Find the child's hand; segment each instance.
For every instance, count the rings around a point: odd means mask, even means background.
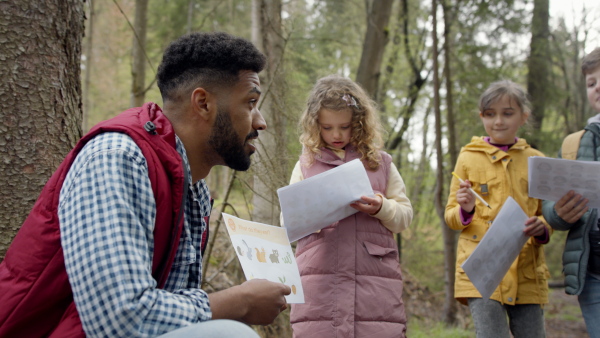
[[[471,185],[470,181],[466,180],[459,184],[460,188],[456,193],[456,197],[457,201],[461,207],[465,212],[472,213],[475,207],[475,197],[469,189]]]
[[[564,195],[560,200],[555,203],[554,208],[556,211],[558,216],[568,223],[573,223],[580,219],[588,210],[588,205],[587,207],[588,200],[581,195],[571,190]]]
[[[375,197],[361,196],[361,200],[350,204],[351,207],[357,210],[368,214],[373,215],[380,211],[383,201],[382,197],[379,195],[375,195]]]
[[[533,216],[528,219],[525,223],[526,228],[523,231],[527,236],[536,237],[544,235],[546,230],[545,231],[545,226],[544,224],[537,216]]]

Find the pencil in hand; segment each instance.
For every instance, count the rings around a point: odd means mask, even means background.
[[[469,189],[475,197],[481,201],[484,205],[491,209],[492,209],[490,205],[478,194],[471,188],[469,188]],[[455,172],[452,172],[452,175],[456,177],[459,181],[459,182],[463,183],[464,181],[463,179],[458,176]]]

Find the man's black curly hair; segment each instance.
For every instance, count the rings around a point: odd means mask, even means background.
[[[220,87],[233,85],[237,82],[239,72],[244,69],[258,73],[263,70],[266,64],[266,57],[248,40],[222,32],[202,33],[197,32],[185,35],[171,43],[165,51],[157,75],[157,83],[162,96],[163,100],[174,99],[173,91],[185,86],[213,86]]]

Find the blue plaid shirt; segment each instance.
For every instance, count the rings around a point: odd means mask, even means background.
[[[176,256],[164,289],[157,289],[157,281],[151,276],[154,240],[153,233],[157,205],[154,199],[146,161],[140,149],[130,137],[121,133],[103,133],[92,139],[81,151],[72,165],[61,189],[58,214],[66,268],[77,308],[86,334],[91,337],[147,337],[156,336],[190,324],[212,319],[207,293],[200,289],[202,259],[200,250],[201,236],[206,227],[203,217],[210,213],[210,195],[204,179],[190,186],[185,207],[185,221]],[[177,151],[182,155],[186,171],[190,172],[189,163],[182,142],[177,137]]]

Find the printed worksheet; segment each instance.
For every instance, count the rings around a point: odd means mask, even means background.
[[[364,166],[360,160],[356,159],[330,170],[277,190],[284,222],[284,226],[287,231],[289,239],[293,242],[357,212],[357,210],[349,206],[352,202],[360,200],[361,196],[375,196]]]
[[[281,283],[291,287],[292,293],[285,298],[288,303],[304,303],[304,296],[298,267],[286,232],[283,228],[245,220],[223,213],[223,218],[234,248],[247,280],[259,278]]]
[[[600,207],[600,163],[593,161],[578,161],[534,156],[528,159],[529,196],[532,197],[556,202],[570,190],[577,192],[589,200],[588,206],[598,208]]]
[[[492,294],[508,271],[510,267],[518,256],[523,246],[529,238],[523,233],[525,221],[529,218],[520,206],[510,195],[505,202],[491,226],[473,252],[461,266],[473,284],[480,293],[484,299],[488,299]]]

